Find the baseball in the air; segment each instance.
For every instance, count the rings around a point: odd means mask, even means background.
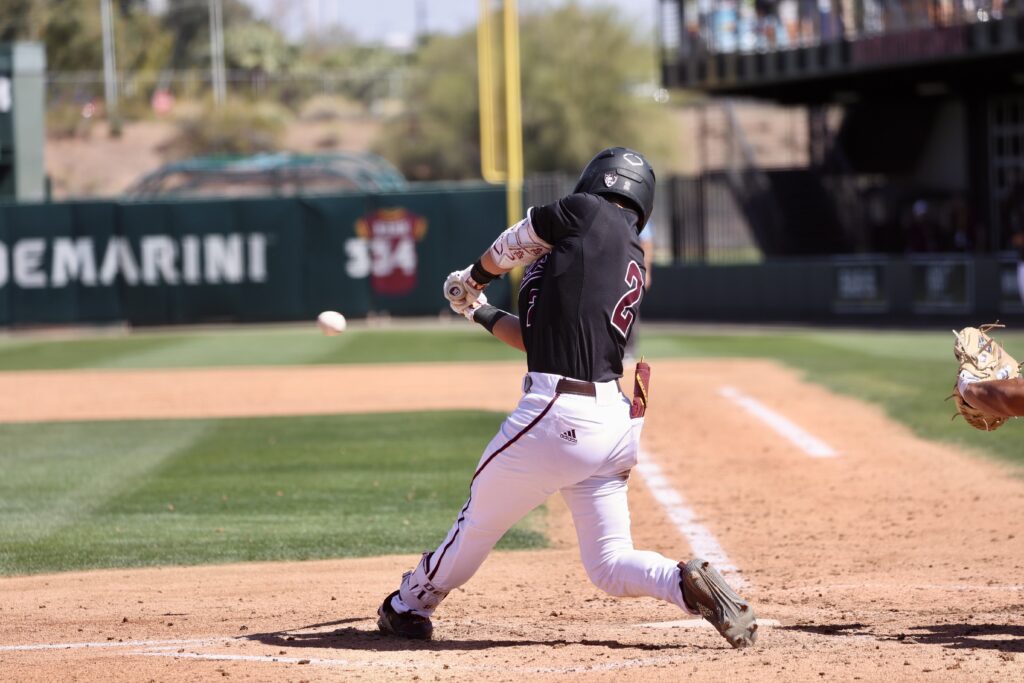
[[[319,314],[317,321],[320,329],[322,333],[328,336],[334,336],[342,334],[345,330],[347,326],[346,318],[341,313],[334,311],[325,311]]]

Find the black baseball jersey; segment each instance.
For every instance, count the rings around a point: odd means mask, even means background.
[[[532,263],[524,273],[518,300],[521,331],[530,371],[558,374],[569,378],[599,382],[621,378],[624,348],[636,316],[635,312],[644,291],[645,274],[644,255],[638,237],[638,215],[595,194],[571,194],[551,204],[530,209],[529,216],[537,236],[553,246],[551,252]]]

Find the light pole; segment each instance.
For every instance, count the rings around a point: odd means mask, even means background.
[[[105,104],[111,135],[117,136],[121,135],[121,122],[118,109],[118,89],[115,44],[113,15],[110,0],[100,0],[103,49]]]
[[[215,105],[220,107],[226,99],[226,77],[224,59],[222,0],[209,0],[210,36],[211,58],[211,82]]]

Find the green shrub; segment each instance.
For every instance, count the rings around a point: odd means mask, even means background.
[[[360,104],[342,96],[318,94],[309,98],[300,106],[300,117],[302,121],[319,122],[335,121],[365,115],[365,110]]]
[[[98,114],[94,113],[91,117],[84,116],[84,105],[76,102],[66,102],[48,105],[46,112],[46,124],[47,136],[53,138],[63,138],[88,137]]]
[[[219,107],[208,106],[190,110],[186,108],[178,120],[179,133],[166,149],[171,156],[182,157],[217,154],[237,154],[242,155],[279,150],[289,115],[286,109],[272,102],[249,102],[238,100],[232,100]]]

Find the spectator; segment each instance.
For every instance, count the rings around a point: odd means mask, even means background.
[[[953,201],[949,213],[953,231],[954,250],[964,252],[969,251],[973,245],[970,227],[970,213],[966,202],[962,197],[956,196]]]
[[[1018,294],[1024,304],[1024,232],[1016,232],[1012,239],[1012,244],[1017,252],[1017,268]]]
[[[912,253],[923,253],[936,251],[935,234],[935,227],[933,223],[928,202],[922,198],[913,202],[906,223],[905,232],[907,236],[906,241],[907,250]]]
[[[817,44],[820,33],[820,14],[818,4],[818,0],[798,0],[798,33],[795,37],[796,43],[803,46]]]
[[[757,19],[757,48],[762,49],[774,49],[777,45],[777,31],[779,26],[778,5],[778,0],[754,0],[754,6]]]
[[[841,9],[839,5],[840,0],[817,0],[820,22],[820,42],[827,43],[840,40],[843,36],[844,30]]]
[[[799,2],[802,0],[778,0],[778,16],[783,29],[783,34],[782,38],[779,42],[784,46],[789,45],[799,40],[800,35],[799,30]]]

